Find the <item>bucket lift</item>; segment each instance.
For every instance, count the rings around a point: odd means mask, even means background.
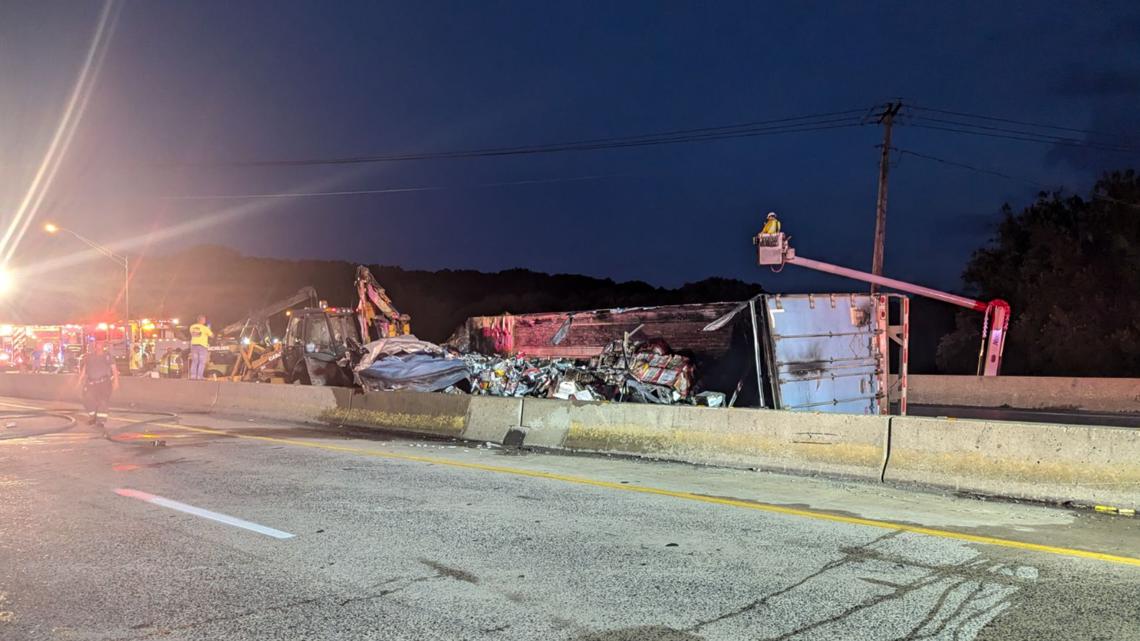
[[[770,266],[776,273],[782,270],[783,266],[789,264],[879,285],[891,289],[937,300],[983,313],[982,342],[979,350],[978,375],[995,376],[999,375],[1010,314],[1010,306],[1006,301],[999,299],[983,302],[922,286],[807,258],[798,256],[789,243],[790,237],[782,233],[759,234],[752,239],[757,248],[757,264]]]

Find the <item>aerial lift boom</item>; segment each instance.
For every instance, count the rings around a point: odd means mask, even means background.
[[[771,266],[774,271],[780,271],[786,263],[848,278],[876,284],[880,286],[948,303],[983,313],[982,344],[979,351],[978,375],[995,376],[999,375],[1010,314],[1010,305],[1005,301],[1000,299],[984,302],[906,282],[799,256],[789,244],[790,237],[783,233],[768,234],[760,233],[753,240],[757,248],[758,264]]]

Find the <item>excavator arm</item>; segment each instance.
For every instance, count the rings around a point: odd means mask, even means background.
[[[252,313],[247,318],[229,325],[222,330],[221,335],[228,336],[240,334],[244,328],[254,325],[259,325],[273,316],[298,306],[315,307],[318,303],[317,294],[315,288],[307,286],[300,289],[294,294],[288,297],[274,302]]]
[[[373,340],[371,335],[375,329],[376,338],[410,334],[410,317],[406,314],[401,314],[395,307],[392,301],[367,267],[361,265],[357,267],[355,284],[358,296],[357,313],[363,342],[367,343]]]

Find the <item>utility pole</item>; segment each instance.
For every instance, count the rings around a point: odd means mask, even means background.
[[[888,174],[890,161],[891,137],[893,120],[902,108],[902,101],[885,104],[883,112],[879,116],[878,122],[884,126],[884,141],[882,145],[878,185],[878,191],[872,269],[872,275],[881,276],[883,268],[888,187]],[[878,286],[872,283],[871,294],[877,293]]]

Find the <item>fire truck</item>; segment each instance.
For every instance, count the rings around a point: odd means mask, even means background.
[[[83,328],[78,325],[17,325],[5,324],[0,326],[0,369],[16,369],[22,371],[50,372],[54,373],[75,371],[83,352]]]
[[[108,341],[109,349],[121,372],[135,374],[157,371],[164,377],[181,377],[189,347],[189,336],[177,319],[145,319],[88,325],[84,328],[87,342]]]
[[[33,350],[32,369],[43,372],[64,373],[76,371],[83,352],[83,333],[80,325],[36,325],[25,327],[26,342]]]

